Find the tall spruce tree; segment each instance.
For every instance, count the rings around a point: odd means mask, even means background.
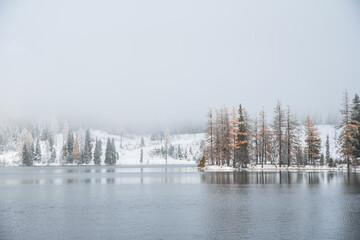
[[[328,163],[331,156],[330,155],[330,148],[329,135],[327,135],[326,139],[326,143],[325,145],[326,149],[325,158],[327,163]]]
[[[237,141],[238,147],[239,147],[237,152],[238,156],[237,155],[238,160],[242,166],[243,167],[245,167],[247,163],[249,163],[248,143],[248,138],[247,134],[246,127],[243,110],[243,109],[240,103],[238,113],[239,118],[238,121],[238,128]]]
[[[143,149],[141,149],[140,152],[140,163],[143,163]]]
[[[106,146],[105,155],[105,164],[109,165],[113,165],[116,164],[117,155],[116,152],[114,142],[115,141],[111,141],[110,138],[108,138]]]
[[[67,151],[66,154],[66,163],[71,164],[74,162],[74,159],[72,155],[73,151],[74,138],[73,133],[71,130],[69,130],[66,143],[66,148],[63,149]]]
[[[360,99],[358,94],[355,94],[355,96],[352,102],[351,115],[351,123],[356,126],[355,127],[352,138],[354,139],[353,142],[353,154],[354,159],[360,158]]]
[[[56,152],[54,147],[53,149],[52,147],[51,154],[50,158],[49,163],[54,163],[56,159]]]
[[[39,138],[38,138],[36,142],[35,153],[34,160],[38,162],[42,161],[41,160],[41,150]]]
[[[84,152],[82,158],[83,156],[83,163],[88,164],[89,164],[92,158],[92,145],[91,140],[90,131],[91,130],[87,129],[85,139]]]
[[[22,156],[22,162],[24,166],[32,166],[33,164],[33,155],[31,151],[31,149],[29,149],[29,147],[25,144],[23,145]]]
[[[101,140],[96,140],[95,148],[94,153],[94,164],[99,165],[101,164],[102,148],[102,144]]]

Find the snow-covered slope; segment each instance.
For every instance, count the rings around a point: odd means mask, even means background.
[[[193,164],[201,157],[202,153],[201,147],[203,144],[204,134],[182,134],[170,136],[170,144],[177,148],[181,148],[183,152],[187,151],[187,154],[179,158],[173,158],[169,155],[166,162],[164,157],[153,153],[155,149],[161,149],[164,145],[164,141],[151,141],[149,135],[144,136],[132,135],[128,135],[121,138],[121,136],[109,134],[107,132],[98,130],[91,130],[91,137],[93,141],[93,147],[95,144],[95,139],[100,139],[102,142],[102,164],[104,164],[107,138],[114,139],[115,144],[119,157],[116,164],[120,165],[127,164],[141,164],[140,162],[141,148],[143,151],[143,164]],[[8,151],[0,155],[0,166],[15,166],[22,165],[18,151]],[[63,143],[63,135],[60,133],[55,136],[54,142],[54,146],[56,153],[56,161],[53,165],[60,165],[61,163],[60,157],[61,155]],[[34,165],[47,165],[50,157],[50,153],[47,142],[43,141],[40,142],[42,155],[42,161],[39,163],[34,163]],[[141,146],[141,138],[144,138],[145,146]],[[74,132],[74,135],[79,135],[84,134],[79,132]]]

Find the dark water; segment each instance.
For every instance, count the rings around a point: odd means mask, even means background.
[[[360,174],[349,174],[345,172],[290,172],[274,173],[266,172],[202,173],[191,167],[167,167],[163,166],[142,168],[134,167],[91,167],[26,167],[0,168],[0,239],[227,239],[360,239]]]

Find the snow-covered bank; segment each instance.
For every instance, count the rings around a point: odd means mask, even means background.
[[[235,171],[238,169],[231,167],[225,166],[209,165],[211,166],[207,166],[199,169],[202,171],[207,172],[230,172]]]
[[[347,171],[347,167],[343,164],[339,165],[338,167],[318,166],[309,165],[301,166],[289,166],[291,167],[286,166],[282,166],[281,168],[277,166],[267,164],[263,166],[260,164],[258,165],[254,165],[249,167],[243,170],[252,171]],[[359,172],[360,168],[351,167],[351,171]]]

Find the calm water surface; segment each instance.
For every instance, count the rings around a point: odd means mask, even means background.
[[[141,168],[135,167],[77,166],[73,167],[12,167],[0,168],[0,239],[121,239],[348,239],[360,239],[360,174],[341,172],[237,172],[207,173],[199,172],[194,167],[158,166]]]

